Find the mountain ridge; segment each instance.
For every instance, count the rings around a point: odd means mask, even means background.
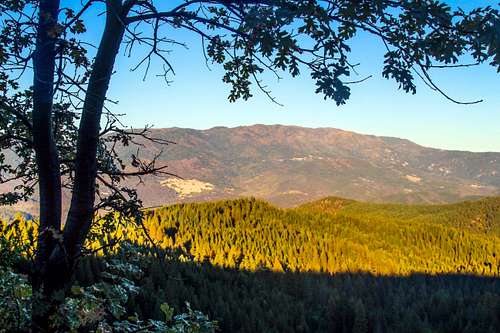
[[[250,126],[224,127],[220,126],[202,130],[177,128],[154,129],[151,134],[178,143],[164,149],[165,153],[161,160],[170,166],[170,171],[185,179],[196,180],[213,187],[210,191],[183,193],[180,182],[164,185],[175,192],[166,202],[156,201],[159,205],[177,201],[191,201],[253,196],[268,200],[280,206],[288,207],[332,195],[365,201],[421,203],[449,203],[484,196],[500,194],[500,152],[472,152],[425,147],[404,139],[366,135],[329,127],[313,128],[283,125],[267,125],[257,124]],[[153,151],[159,151],[159,147],[142,142]]]
[[[235,130],[256,127],[266,127],[270,128],[277,127],[284,127],[311,130],[330,130],[353,134],[367,137],[380,138],[386,140],[396,140],[405,142],[427,149],[431,149],[439,151],[457,152],[461,152],[475,154],[486,154],[491,153],[496,154],[500,154],[500,151],[487,150],[481,151],[474,151],[463,149],[449,149],[430,146],[418,143],[406,138],[395,136],[371,134],[359,132],[355,130],[348,130],[336,127],[326,126],[313,127],[311,126],[303,126],[291,124],[281,124],[277,123],[271,124],[255,123],[249,125],[227,126],[221,125],[204,128],[194,128],[178,126],[166,127],[154,127],[150,130],[177,130],[196,131],[205,132],[219,129],[224,130]],[[142,128],[136,128],[132,130],[142,130]]]
[[[284,125],[267,125],[257,124],[250,126],[225,127],[219,126],[201,130],[176,127],[151,129],[150,136],[176,142],[167,146],[139,139],[137,143],[143,145],[139,154],[142,159],[150,160],[160,152],[164,152],[157,161],[158,165],[168,165],[168,171],[182,178],[145,176],[141,185],[135,180],[130,180],[125,183],[136,188],[145,206],[156,206],[180,202],[202,201],[252,196],[269,201],[281,207],[295,206],[328,196],[336,196],[351,199],[374,202],[427,203],[450,203],[486,196],[500,195],[500,152],[472,152],[424,147],[406,139],[362,134],[329,127],[314,128]],[[130,160],[130,156],[137,153],[137,145],[118,148],[121,159]],[[23,211],[34,212],[24,206]]]

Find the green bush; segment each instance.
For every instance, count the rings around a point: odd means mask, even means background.
[[[114,332],[118,333],[125,332],[200,333],[210,333],[215,331],[217,323],[209,320],[207,316],[198,311],[192,310],[188,302],[186,306],[187,312],[174,315],[174,310],[166,303],[162,303],[160,307],[164,314],[164,319],[158,320],[139,318],[136,313],[130,313],[127,304],[131,298],[139,293],[138,281],[142,280],[144,273],[137,263],[139,258],[133,258],[134,249],[124,246],[122,251],[129,251],[126,256],[128,261],[121,259],[120,255],[104,259],[104,270],[101,274],[101,281],[85,286],[74,285],[65,300],[59,307],[56,315],[49,319],[53,328],[54,332]],[[0,257],[5,260],[0,261],[0,332],[28,332],[30,327],[31,309],[33,298],[32,292],[27,276],[15,272],[11,266],[17,259],[18,253],[9,251],[9,245],[5,238],[1,238]]]

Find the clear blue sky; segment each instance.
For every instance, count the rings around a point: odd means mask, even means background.
[[[419,82],[417,95],[411,95],[397,90],[397,83],[381,78],[382,50],[381,45],[370,37],[362,35],[353,40],[352,62],[361,62],[358,69],[360,76],[373,75],[372,79],[352,87],[352,95],[346,106],[337,107],[333,101],[324,101],[322,96],[314,94],[314,86],[308,75],[293,79],[285,79],[278,82],[270,76],[267,81],[275,97],[285,106],[281,107],[270,102],[263,94],[256,90],[252,100],[233,103],[227,102],[228,88],[221,80],[222,70],[214,65],[210,71],[206,68],[199,39],[182,34],[190,49],[176,48],[169,57],[176,70],[176,75],[172,77],[173,82],[169,86],[161,79],[154,76],[154,69],[146,81],[142,81],[142,73],[133,73],[129,70],[134,62],[123,56],[119,57],[116,67],[117,73],[113,78],[108,96],[119,101],[116,111],[127,114],[124,119],[126,124],[135,127],[151,124],[157,127],[184,127],[202,129],[218,126],[234,126],[257,124],[286,124],[313,127],[332,127],[369,134],[406,138],[422,145],[439,148],[478,151],[500,151],[500,76],[493,67],[485,66],[475,68],[436,71],[434,77],[444,90],[457,99],[466,100],[485,99],[482,104],[465,106],[453,104]],[[464,0],[451,2],[466,7],[477,5],[498,5],[496,1],[471,1]],[[97,24],[89,27],[91,33],[98,33]]]

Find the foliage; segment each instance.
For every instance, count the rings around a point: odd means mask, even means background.
[[[493,197],[476,200],[444,205],[416,205],[394,204],[380,204],[360,202],[333,197],[329,197],[320,200],[302,205],[298,210],[306,210],[316,212],[325,212],[336,215],[348,216],[353,217],[373,223],[379,223],[383,221],[403,221],[406,223],[430,223],[456,227],[483,234],[493,234],[500,235],[500,197]]]
[[[414,273],[453,273],[457,272],[496,276],[500,275],[500,235],[496,232],[499,213],[497,199],[452,205],[426,207],[397,205],[391,210],[385,206],[357,203],[346,206],[336,214],[303,208],[286,210],[278,209],[264,202],[253,199],[242,199],[215,202],[173,205],[144,212],[144,225],[157,247],[170,250],[182,248],[187,259],[191,258],[199,262],[207,261],[216,266],[248,270],[269,269],[274,271],[315,272],[368,272],[386,275],[406,275]],[[97,250],[115,238],[126,239],[140,245],[148,245],[151,241],[141,232],[136,232],[129,226],[119,226],[115,232],[87,246]],[[490,216],[484,222],[491,230],[486,232],[475,223],[475,216]],[[434,219],[424,212],[432,210]],[[409,213],[402,215],[404,207],[408,208]],[[465,221],[469,221],[473,226],[466,225]]]
[[[26,277],[12,271],[11,267],[6,267],[2,265],[0,268],[0,332],[16,332],[26,331],[26,329],[29,325],[31,316],[30,315],[31,286],[29,284]]]
[[[69,322],[62,324],[72,327],[100,323],[102,329],[132,330],[147,326],[152,330],[167,326],[182,332],[174,323],[194,323],[211,325],[200,312],[192,311],[189,304],[218,320],[222,332],[450,332],[494,332],[499,325],[500,295],[498,251],[498,197],[444,206],[374,205],[336,198],[328,198],[297,209],[281,210],[254,198],[207,203],[175,205],[144,212],[144,225],[158,248],[153,248],[142,230],[118,223],[108,235],[94,238],[86,247],[100,255],[83,258],[76,272],[77,283],[61,310]],[[17,223],[3,224],[2,234],[12,240],[33,232],[33,225],[19,217]],[[485,216],[484,222],[490,229],[477,228],[476,224],[468,225],[477,216]],[[109,246],[116,238],[121,240],[120,246]],[[27,281],[21,276],[17,283],[22,287]],[[15,316],[12,306],[4,315]],[[173,308],[185,314],[173,316]]]
[[[158,320],[140,319],[136,314],[129,311],[127,305],[131,298],[139,294],[138,284],[144,276],[142,269],[138,266],[138,259],[131,258],[133,248],[125,255],[125,246],[119,256],[102,261],[100,268],[100,281],[85,286],[73,285],[70,293],[49,320],[54,332],[126,332],[199,333],[206,333],[213,332],[217,327],[216,323],[200,312],[191,309],[188,302],[186,306],[187,312],[174,315],[174,309],[164,302],[160,305],[166,316]],[[35,300],[27,276],[14,271],[11,264],[19,254],[8,250],[13,245],[2,235],[2,246],[0,250],[3,258],[11,257],[11,261],[0,261],[0,332],[29,332],[32,304]],[[121,259],[126,257],[129,261],[125,262]],[[7,243],[10,247],[6,248]]]
[[[319,201],[296,209],[282,210],[256,199],[244,199],[215,202],[173,205],[143,212],[144,217],[142,223],[144,229],[122,223],[116,214],[112,229],[107,222],[95,223],[84,253],[115,254],[117,250],[116,244],[122,240],[149,247],[153,241],[156,249],[165,249],[170,258],[182,258],[199,262],[207,261],[218,266],[248,270],[269,269],[274,271],[319,272],[335,273],[360,271],[386,275],[406,275],[414,273],[468,273],[493,276],[500,276],[499,198],[492,198],[443,206],[395,205],[378,205],[333,198]],[[4,224],[0,229],[7,238],[22,239],[27,244],[32,244],[35,226],[21,218],[8,225]],[[23,253],[33,253],[29,248],[18,244],[15,248]],[[145,255],[157,255],[152,247]]]
[[[296,272],[276,272],[262,269],[254,272],[214,266],[207,262],[201,264],[179,261],[167,261],[163,267],[157,260],[150,260],[147,279],[140,285],[141,293],[134,303],[138,313],[156,317],[160,315],[150,304],[159,303],[166,299],[175,307],[181,306],[186,300],[218,321],[222,332],[344,332],[348,333],[417,332],[455,333],[460,332],[497,332],[500,322],[498,316],[500,309],[500,279],[469,275],[447,274],[414,274],[406,276],[378,276],[367,273],[339,273],[335,274]]]
[[[497,223],[500,212],[498,208],[499,198],[487,198],[482,200],[442,206],[374,205],[339,199],[328,202],[323,211],[311,207],[288,210],[277,209],[264,202],[252,199],[231,200],[212,203],[172,205],[145,213],[145,224],[158,247],[166,249],[160,253],[170,259],[164,263],[148,257],[153,251],[144,249],[147,277],[141,286],[141,293],[133,302],[137,312],[158,318],[161,314],[155,306],[167,299],[175,306],[180,306],[186,300],[219,320],[222,332],[495,332],[499,324],[500,296]],[[144,235],[122,230],[133,242],[147,244]],[[77,273],[89,280],[100,274],[82,266]],[[491,228],[478,228],[474,221],[476,216],[485,216],[483,222]],[[179,247],[183,250],[172,256],[170,251]],[[493,275],[489,279],[478,275]]]

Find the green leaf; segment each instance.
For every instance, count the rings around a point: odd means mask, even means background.
[[[160,310],[165,314],[165,322],[167,322],[171,321],[173,316],[174,311],[175,310],[166,303],[162,303],[160,306]]]

